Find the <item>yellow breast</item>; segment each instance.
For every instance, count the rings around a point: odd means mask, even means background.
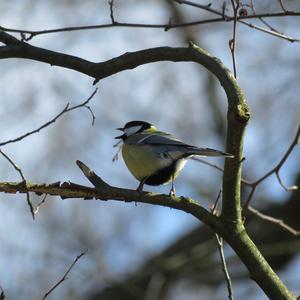
[[[156,173],[158,170],[163,168],[168,162],[162,160],[160,156],[154,153],[151,150],[149,146],[142,146],[138,145],[138,146],[130,144],[123,144],[122,151],[122,155],[125,163],[127,167],[132,174],[137,180],[141,181],[143,178],[148,177]]]

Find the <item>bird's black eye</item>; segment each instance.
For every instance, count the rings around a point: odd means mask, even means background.
[[[161,154],[161,157],[166,159],[169,158],[168,154],[165,152]]]

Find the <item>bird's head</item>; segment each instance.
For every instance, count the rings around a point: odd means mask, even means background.
[[[115,139],[122,139],[123,141],[130,136],[135,134],[138,133],[146,132],[149,133],[153,132],[157,130],[153,125],[147,122],[143,121],[131,121],[127,123],[126,123],[124,127],[122,128],[117,128],[117,130],[123,131],[123,134],[119,136],[115,137]]]

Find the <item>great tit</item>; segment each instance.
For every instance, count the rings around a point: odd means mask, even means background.
[[[125,124],[124,128],[117,128],[117,130],[121,130],[123,134],[114,138],[123,140],[122,151],[122,155],[127,167],[132,174],[140,183],[137,190],[142,193],[144,184],[155,186],[172,182],[172,187],[170,191],[170,195],[175,195],[174,181],[184,166],[188,159],[195,155],[202,156],[215,156],[234,157],[231,154],[208,148],[201,148],[184,143],[170,134],[159,130],[150,123],[143,121],[132,121]]]

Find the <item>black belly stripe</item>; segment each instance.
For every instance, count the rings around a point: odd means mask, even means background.
[[[169,181],[174,173],[176,169],[176,167],[178,160],[174,161],[173,162],[170,166],[160,170],[156,173],[154,175],[150,176],[146,179],[145,184],[154,186],[163,184]]]

